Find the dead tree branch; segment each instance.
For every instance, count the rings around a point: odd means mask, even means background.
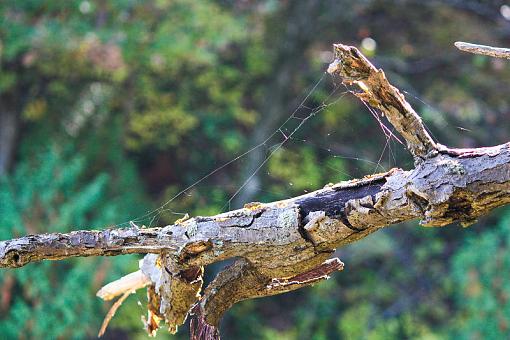
[[[356,94],[361,100],[384,113],[390,122],[405,140],[416,161],[416,167],[411,170],[394,169],[388,172],[332,185],[305,195],[272,203],[250,203],[241,209],[210,217],[196,217],[161,228],[145,229],[135,228],[94,231],[78,231],[67,234],[34,235],[0,242],[0,267],[13,268],[44,259],[57,260],[75,256],[108,256],[135,253],[147,254],[140,266],[141,271],[127,276],[103,288],[98,294],[107,300],[148,284],[148,317],[145,321],[149,335],[157,329],[160,320],[164,320],[172,333],[192,314],[196,316],[192,323],[192,339],[207,339],[220,337],[217,328],[224,313],[238,301],[277,294],[300,288],[327,278],[333,272],[343,269],[343,262],[329,258],[336,248],[352,243],[383,227],[404,221],[419,219],[424,226],[442,226],[455,222],[466,226],[493,209],[510,202],[510,144],[474,149],[450,149],[436,143],[430,138],[420,118],[397,89],[390,84],[382,71],[374,67],[356,48],[339,44],[334,46],[336,58],[327,71],[340,77],[345,85],[358,85],[362,92]],[[237,258],[236,262],[223,270],[202,293],[203,267],[230,258]]]
[[[426,130],[420,118],[400,92],[388,82],[383,71],[373,66],[356,48],[340,44],[334,45],[336,59],[330,65],[328,69],[328,73],[341,76],[343,84],[349,85],[356,84],[363,92],[356,94],[362,101],[385,114],[387,119],[404,138],[406,140],[408,148],[415,158],[422,159],[426,158],[429,154],[437,149],[436,145]]]
[[[510,59],[510,48],[504,48],[481,45],[463,42],[455,42],[455,46],[460,50],[471,53],[476,54],[485,55],[493,57]]]

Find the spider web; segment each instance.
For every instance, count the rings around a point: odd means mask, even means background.
[[[303,98],[282,124],[266,137],[262,142],[235,156],[230,160],[207,173],[194,182],[178,192],[157,208],[149,211],[134,219],[114,225],[118,227],[147,223],[149,227],[158,222],[162,214],[166,212],[179,216],[185,216],[187,213],[173,211],[171,204],[214,175],[220,172],[229,166],[245,158],[256,150],[266,147],[269,152],[254,170],[233,193],[222,208],[230,210],[232,202],[246,186],[284,145],[290,142],[299,143],[304,143],[312,147],[326,152],[333,158],[366,163],[373,166],[373,173],[387,170],[381,165],[384,154],[388,153],[388,164],[397,163],[392,148],[393,140],[404,145],[400,139],[393,133],[393,129],[388,128],[381,119],[382,115],[373,108],[364,103],[365,107],[376,120],[385,136],[386,141],[377,162],[359,157],[339,154],[327,146],[321,145],[297,136],[298,131],[309,121],[322,112],[343,99],[345,95],[356,93],[341,82],[337,83],[333,77],[334,87],[326,97],[319,105],[311,107],[306,104],[326,78],[327,72],[323,72],[319,78],[309,89],[305,90]],[[349,174],[339,169],[332,169],[338,171],[349,178],[354,178]],[[268,145],[275,137],[280,140],[276,143]],[[257,188],[257,190],[274,193],[263,188]],[[286,196],[285,193],[277,192],[278,196]],[[346,90],[339,93],[340,85]]]

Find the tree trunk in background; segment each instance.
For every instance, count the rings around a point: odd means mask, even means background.
[[[266,100],[261,106],[261,110],[263,114],[260,124],[257,125],[250,139],[250,145],[258,145],[265,141],[270,134],[276,129],[281,122],[282,118],[288,113],[289,108],[285,106],[286,90],[283,84],[291,82],[291,72],[292,66],[288,64],[282,67],[276,78],[274,83],[268,86],[268,90],[265,96]],[[252,201],[260,185],[261,180],[260,171],[256,171],[266,157],[266,148],[257,148],[249,156],[248,160],[241,174],[241,184],[253,174],[253,176],[239,193],[233,203],[234,208],[240,207],[246,202]]]
[[[5,100],[1,100],[0,103],[0,177],[7,174],[8,171],[11,164],[14,152],[16,141],[19,124],[19,117],[15,110]]]
[[[296,70],[301,65],[305,65],[307,60],[303,52],[314,39],[316,31],[313,20],[320,5],[316,0],[307,2],[291,2],[284,13],[276,14],[287,20],[283,34],[275,38],[269,45],[281,46],[277,49],[279,53],[275,58],[274,70],[267,84],[263,102],[258,106],[261,113],[260,123],[256,125],[248,145],[256,146],[264,142],[273,131],[275,131],[284,118],[290,115],[298,104],[294,103],[292,107],[288,105],[296,95],[289,84],[293,84],[293,78],[298,74],[303,77],[303,72],[297,74]],[[250,153],[248,160],[241,173],[240,185],[254,174],[247,184],[239,193],[233,201],[232,208],[239,208],[245,203],[253,200],[261,183],[260,171],[256,171],[264,160],[267,152],[265,148],[259,148]]]

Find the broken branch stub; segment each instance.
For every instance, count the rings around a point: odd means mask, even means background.
[[[339,44],[334,44],[335,59],[329,66],[327,72],[332,75],[337,75],[341,77],[342,81],[345,85],[357,85],[363,92],[354,94],[364,102],[374,108],[381,111],[395,128],[406,140],[408,149],[417,160],[425,159],[429,154],[437,149],[436,144],[426,130],[421,119],[406,100],[399,90],[389,83],[383,71],[377,68],[365,57],[361,53],[356,47]]]
[[[388,225],[419,218],[425,226],[442,226],[455,222],[468,225],[494,208],[510,203],[510,144],[474,149],[450,149],[433,142],[418,116],[397,89],[388,83],[382,71],[375,68],[356,48],[337,44],[335,48],[336,59],[329,68],[330,73],[340,75],[345,85],[357,84],[362,90],[357,96],[366,103],[382,111],[407,142],[409,149],[417,161],[414,170],[393,169],[388,172],[327,186],[308,194],[272,203],[249,203],[244,208],[213,216],[190,218],[162,228],[142,229],[136,228],[35,235],[0,242],[0,268],[14,268],[45,259],[58,260],[75,256],[109,256],[133,253],[148,254],[141,263],[140,271],[126,276],[102,289],[98,294],[106,300],[147,285],[148,299],[148,314],[145,324],[149,334],[153,334],[163,320],[174,333],[190,314],[194,316],[191,326],[193,339],[211,339],[219,337],[218,325],[223,315],[232,305],[242,300],[280,294],[327,279],[333,272],[343,269],[343,263],[337,259],[329,259],[335,249],[354,242]],[[210,264],[236,257],[235,262],[224,270],[202,291],[203,268]]]

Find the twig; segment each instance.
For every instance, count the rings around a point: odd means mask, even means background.
[[[455,42],[454,45],[460,50],[471,53],[476,54],[484,55],[499,58],[503,58],[510,59],[510,48],[495,47],[463,42]]]
[[[102,337],[104,334],[109,323],[115,314],[117,310],[122,304],[125,300],[130,294],[134,293],[134,289],[133,291],[126,291],[112,306],[106,315],[103,321],[102,325],[98,334],[98,337]]]

